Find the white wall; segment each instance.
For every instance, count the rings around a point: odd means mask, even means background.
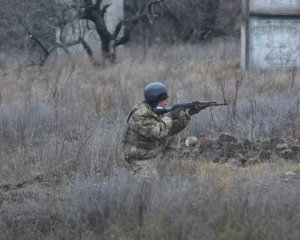
[[[248,67],[250,69],[265,69],[288,68],[300,67],[300,0],[243,0],[243,9],[246,14],[242,16],[247,20],[243,22],[241,34],[242,32],[242,50],[241,54],[242,58],[242,66]]]
[[[102,5],[109,3],[113,4],[108,8],[106,15],[106,18],[108,29],[111,33],[112,32],[116,25],[123,19],[124,15],[124,1],[122,0],[103,0]]]

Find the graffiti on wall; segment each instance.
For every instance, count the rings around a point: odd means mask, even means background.
[[[299,44],[300,34],[300,20],[276,19],[265,19],[253,18],[250,22],[249,56],[250,60],[249,63],[250,67],[254,68],[261,67],[266,68],[287,67],[300,66],[300,48]]]
[[[267,69],[300,67],[300,0],[243,0],[243,8],[247,16],[243,22],[241,34],[242,46],[241,58],[243,67],[253,69]]]

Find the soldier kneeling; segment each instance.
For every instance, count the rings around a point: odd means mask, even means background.
[[[123,147],[125,159],[133,173],[146,177],[155,178],[158,176],[154,166],[154,159],[164,153],[169,146],[173,137],[184,129],[188,124],[191,118],[191,116],[199,112],[202,108],[198,107],[184,111],[175,111],[162,115],[158,115],[152,110],[157,107],[164,108],[168,107],[168,95],[166,85],[160,82],[153,82],[146,86],[144,90],[144,101],[134,106],[131,110],[127,119],[127,125],[123,137]]]

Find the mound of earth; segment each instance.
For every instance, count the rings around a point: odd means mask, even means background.
[[[196,159],[203,159],[207,161],[211,161],[217,163],[228,163],[241,166],[245,166],[258,163],[267,162],[289,161],[294,162],[300,162],[300,142],[296,139],[291,137],[287,138],[272,138],[262,141],[253,142],[248,140],[240,140],[228,134],[221,134],[218,138],[214,139],[204,138],[198,139],[193,136],[187,138],[182,142],[181,155],[184,157]]]

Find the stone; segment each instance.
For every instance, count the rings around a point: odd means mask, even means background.
[[[248,160],[246,157],[241,154],[237,154],[235,157],[243,166]]]
[[[274,146],[278,144],[282,144],[286,142],[282,139],[280,138],[270,138],[270,143]]]
[[[273,146],[271,142],[269,141],[263,141],[261,144],[261,148],[264,150],[272,150],[273,148]]]
[[[268,150],[263,150],[259,153],[259,157],[263,159],[268,159],[266,160],[270,159],[271,155],[272,155],[272,151]]]
[[[262,160],[258,157],[260,156],[256,156],[252,158],[250,158],[248,159],[247,164],[248,165],[252,165],[257,164],[262,162]]]
[[[236,143],[237,141],[238,140],[234,137],[230,135],[226,134],[221,134],[219,137],[219,141],[226,142],[232,142]]]
[[[295,152],[300,152],[300,146],[298,145],[293,145],[289,147],[291,148],[290,149]]]
[[[296,175],[296,173],[292,171],[287,171],[289,172],[285,172],[285,175],[289,176],[287,175],[293,175],[291,176]]]
[[[185,146],[188,147],[193,147],[198,143],[198,139],[194,136],[190,136],[186,138],[185,142]]]
[[[297,154],[293,151],[291,149],[287,149],[282,151],[281,151],[280,155],[285,159],[291,159],[295,158]]]
[[[276,149],[279,150],[288,149],[289,148],[288,144],[284,143],[279,143],[276,145]]]
[[[227,162],[227,164],[232,165],[230,166],[234,166],[241,167],[242,165],[242,164],[238,159],[234,158],[229,158]]]
[[[251,142],[251,141],[247,139],[245,140],[244,140],[242,144],[243,148],[247,149],[248,150],[255,150],[256,148],[255,143]]]

